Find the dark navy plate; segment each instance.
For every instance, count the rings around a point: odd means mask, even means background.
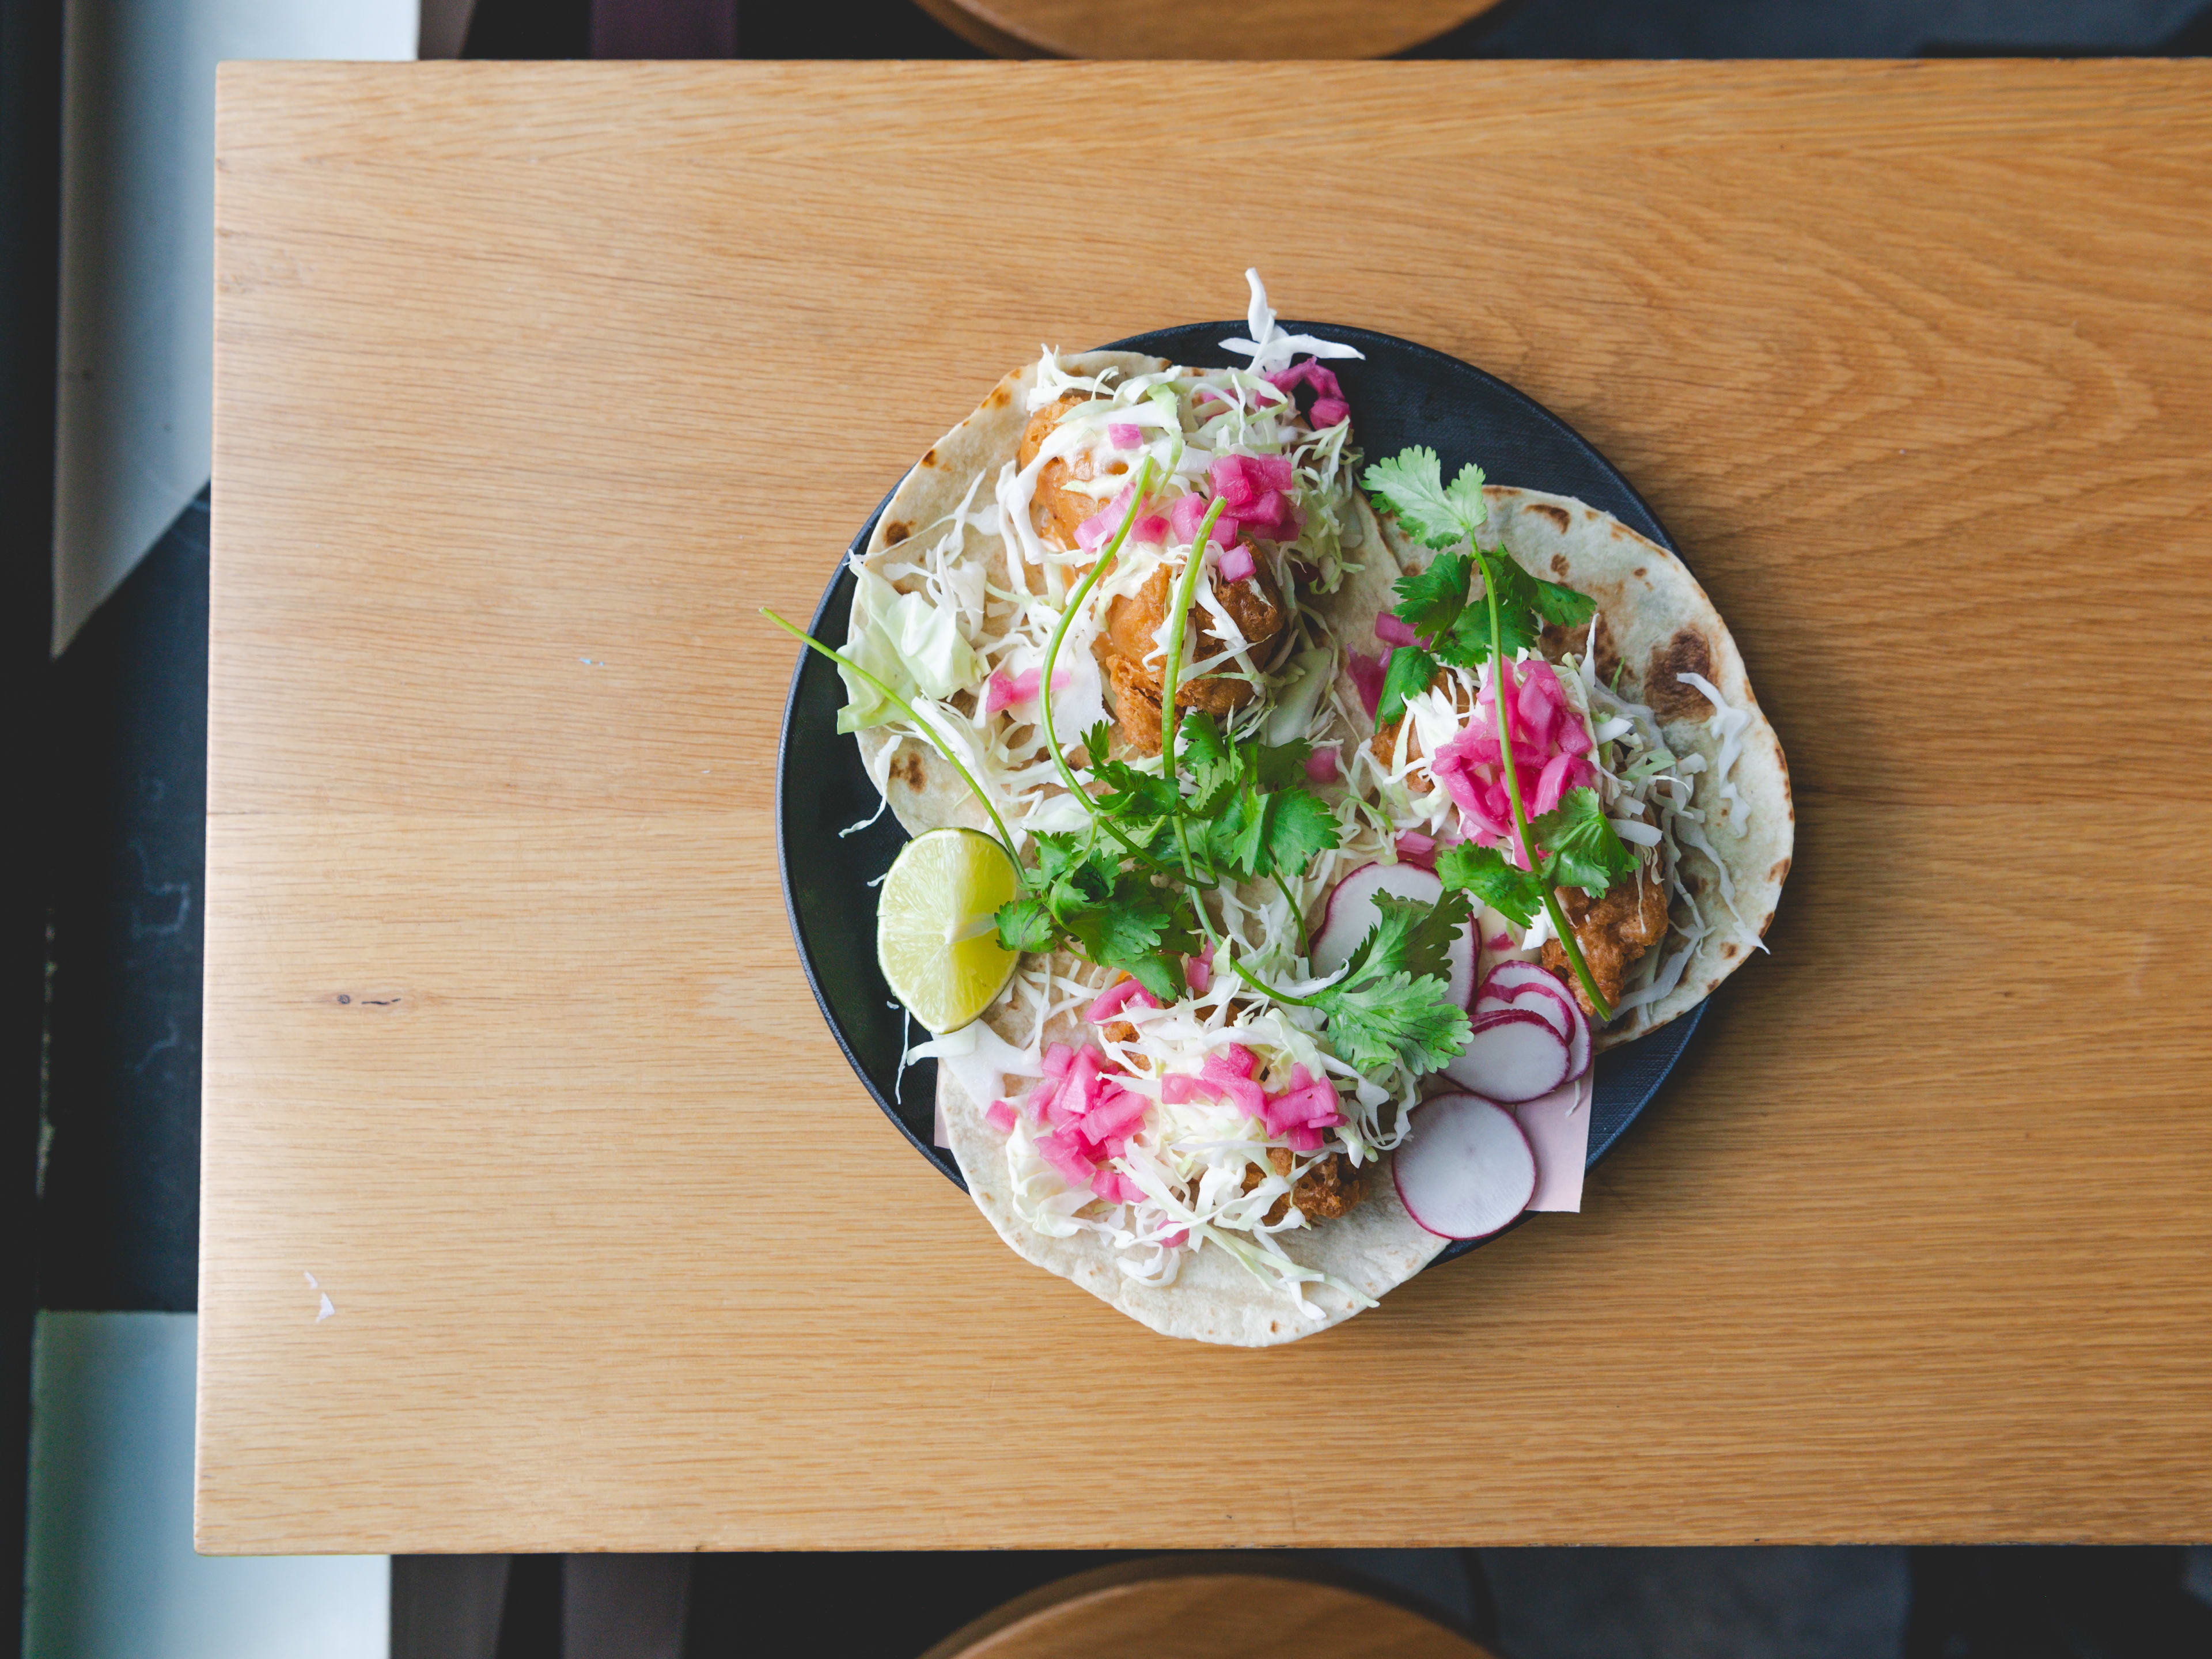
[[[913,1146],[956,1184],[965,1185],[949,1152],[932,1146],[936,1063],[922,1060],[899,1073],[908,1028],[875,962],[875,888],[908,836],[888,811],[866,829],[845,833],[876,813],[881,802],[860,763],[856,743],[835,731],[844,690],[833,666],[815,653],[801,651],[787,705],[778,759],[778,849],[790,921],[809,982],[837,1042],[870,1094]],[[1367,457],[1386,456],[1415,442],[1436,448],[1449,477],[1466,461],[1478,461],[1492,481],[1580,498],[1672,550],[1674,545],[1650,508],[1620,473],[1564,422],[1502,380],[1439,352],[1386,334],[1321,323],[1283,322],[1282,329],[1350,343],[1366,356],[1332,362],[1352,407],[1355,441]],[[1597,1058],[1588,1164],[1594,1166],[1656,1096],[1701,1022],[1703,1006],[1658,1031]],[[1243,320],[1182,325],[1114,342],[1111,346],[1202,367],[1232,366],[1246,361],[1220,349],[1219,340],[1246,332]],[[811,623],[816,638],[842,643],[855,581],[841,562]],[[851,552],[864,550],[890,493],[852,540]],[[1454,1243],[1437,1259],[1463,1255],[1482,1240]]]

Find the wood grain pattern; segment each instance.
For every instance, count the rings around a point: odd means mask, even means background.
[[[2212,875],[2194,763],[2212,746],[2212,65],[1992,64],[230,66],[221,81],[198,1540],[216,1552],[2201,1538],[2212,1529],[2212,978],[2198,910]],[[1254,1355],[1165,1342],[1017,1260],[879,1117],[842,1062],[799,975],[775,874],[772,757],[792,653],[753,607],[806,612],[848,537],[904,466],[1042,338],[1072,347],[1239,309],[1243,266],[1260,263],[1286,313],[1375,325],[1498,372],[1580,427],[1653,501],[1733,627],[1794,768],[1800,850],[1765,960],[1733,980],[1668,1097],[1592,1178],[1586,1215],[1542,1218],[1319,1340]],[[1231,96],[1305,205],[1298,220],[1234,216],[1189,259],[1106,215],[1077,257],[1039,210],[1095,183],[1059,116],[1088,101],[1161,129]],[[1176,1503],[1133,1472],[1198,1409],[1270,1437],[1287,1411],[1356,1427],[1355,1478],[1198,1481]]]
[[[974,1622],[932,1647],[921,1659],[1118,1659],[1138,1653],[1148,1659],[1275,1659],[1285,1654],[1312,1659],[1495,1659],[1486,1650],[1418,1614],[1346,1587],[1261,1573],[1214,1558],[1160,1558],[1110,1566],[1042,1587]]]
[[[985,51],[1012,58],[1224,60],[1346,59],[1386,57],[1421,44],[1489,9],[1497,0],[1386,0],[1354,6],[1335,0],[916,0],[933,17]]]

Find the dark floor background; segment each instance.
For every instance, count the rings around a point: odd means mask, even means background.
[[[59,6],[0,0],[0,538],[14,775],[37,854],[18,862],[0,918],[0,1492],[21,1492],[31,1282],[28,1223],[36,1217],[36,1306],[185,1311],[195,1307],[209,501],[196,501],[51,669],[47,664]],[[2212,1656],[2211,1613],[2180,1587],[2191,1571],[2212,1598],[2212,1558],[2169,1551],[1539,1550],[1474,1552],[1501,1648],[1521,1659],[1624,1659],[1698,1655],[1819,1656]],[[2212,8],[2190,0],[1859,0],[1858,3],[1736,0],[1511,0],[1414,56],[1693,58],[2203,52],[2212,48]],[[775,1580],[788,1597],[817,1583],[851,1627],[820,1651],[911,1653],[963,1620],[975,1596],[1010,1595],[1061,1564],[1054,1559],[872,1558],[867,1597],[854,1602],[851,1559],[779,1558]],[[739,10],[739,51],[758,58],[975,57],[975,50],[900,0],[815,0],[805,7],[748,4]],[[479,0],[469,57],[588,56],[589,0]],[[510,1659],[537,1652],[545,1630],[529,1596],[558,1570],[548,1562],[517,1572]],[[21,1552],[20,1505],[0,1502],[0,1607],[11,1606]],[[714,1596],[741,1571],[726,1565],[707,1573],[695,1613],[711,1620]]]

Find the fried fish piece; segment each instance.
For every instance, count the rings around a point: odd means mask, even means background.
[[[1159,753],[1163,659],[1147,661],[1171,601],[1171,580],[1179,573],[1163,565],[1137,593],[1114,599],[1093,649],[1112,690],[1118,728],[1124,741],[1141,755]],[[1252,577],[1226,584],[1210,574],[1206,579],[1248,642],[1248,654],[1255,663],[1264,661],[1289,618],[1270,576],[1256,565]],[[1223,716],[1249,702],[1255,693],[1250,683],[1218,672],[1183,681],[1177,690],[1176,706]],[[1185,628],[1184,661],[1188,663],[1216,654],[1223,648],[1206,611],[1194,603]]]
[[[1335,1218],[1349,1212],[1365,1196],[1366,1173],[1355,1168],[1346,1153],[1338,1150],[1323,1158],[1295,1182],[1290,1194],[1278,1200],[1264,1218],[1267,1225],[1280,1222],[1287,1213],[1287,1206],[1294,1204],[1310,1223]],[[1267,1148],[1268,1164],[1278,1176],[1288,1176],[1296,1164],[1296,1155],[1283,1146]],[[1252,1192],[1265,1178],[1257,1164],[1247,1164],[1241,1190]]]
[[[1557,896],[1590,971],[1608,1006],[1618,1003],[1626,973],[1645,951],[1665,937],[1668,909],[1664,878],[1653,863],[1641,862],[1636,872],[1617,883],[1601,897],[1593,902],[1583,890],[1571,886],[1559,889]],[[1542,945],[1542,965],[1567,980],[1587,1015],[1596,1012],[1570,967],[1563,945],[1553,939]]]
[[[1078,550],[1077,527],[1107,506],[1121,485],[1098,495],[1073,487],[1107,479],[1120,481],[1131,471],[1127,460],[1103,459],[1088,451],[1072,457],[1057,457],[1046,462],[1038,473],[1030,508],[1031,524],[1041,538],[1064,551]],[[1017,453],[1017,465],[1025,470],[1035,459],[1053,429],[1066,414],[1092,400],[1073,391],[1033,415],[1024,428]]]

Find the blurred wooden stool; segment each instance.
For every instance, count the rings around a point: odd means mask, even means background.
[[[1115,1565],[1060,1581],[1008,1603],[930,1648],[921,1659],[1492,1659],[1486,1650],[1425,1617],[1350,1588],[1250,1570],[1224,1569],[1218,1558],[1194,1565],[1171,1558]]]
[[[1490,9],[1496,0],[915,0],[929,15],[966,40],[998,56],[1125,59],[1351,59],[1387,56],[1415,46]]]

